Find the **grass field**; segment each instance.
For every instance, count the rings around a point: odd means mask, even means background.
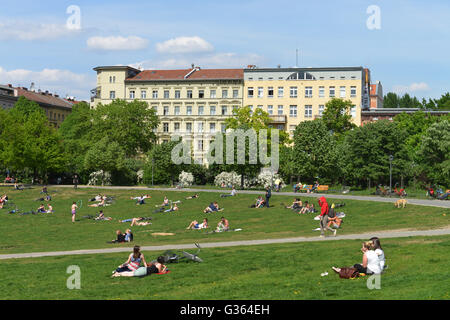
[[[128,257],[126,253],[71,256],[5,260],[0,263],[0,299],[151,299],[158,300],[173,299],[177,300],[218,299],[232,300],[237,299],[278,300],[315,299],[435,299],[448,300],[450,296],[450,286],[448,286],[450,257],[450,236],[381,239],[389,268],[381,277],[380,289],[369,290],[366,283],[367,277],[351,280],[341,279],[331,270],[331,266],[348,266],[361,261],[361,241],[354,240],[237,247],[203,249],[200,253],[203,263],[183,262],[168,265],[171,273],[164,275],[153,275],[143,278],[110,278],[111,271]],[[80,266],[81,289],[69,290],[66,285],[69,275],[66,269],[72,265]],[[149,261],[162,252],[143,252]],[[329,276],[321,277],[321,272],[329,272]]]
[[[153,191],[149,192],[152,197],[145,205],[137,206],[130,196],[137,196],[143,191],[129,190],[98,190],[62,188],[56,189],[50,187],[50,192],[54,191],[52,203],[55,214],[28,215],[8,214],[8,210],[0,210],[0,231],[4,236],[0,245],[0,254],[11,253],[86,249],[129,246],[125,244],[107,244],[106,242],[115,238],[115,231],[119,229],[123,231],[130,227],[130,223],[119,223],[118,220],[142,216],[152,216],[152,226],[134,226],[132,230],[136,241],[141,245],[156,245],[182,243],[281,238],[301,236],[317,236],[318,232],[312,230],[318,227],[318,222],[312,219],[316,214],[299,215],[283,207],[292,201],[293,197],[276,195],[271,198],[271,208],[253,209],[249,208],[256,196],[247,194],[239,194],[235,197],[222,198],[216,193],[200,192],[200,199],[185,200],[191,193],[176,191],[171,192]],[[346,205],[340,209],[346,213],[342,227],[337,234],[350,234],[381,230],[408,229],[426,229],[449,226],[449,209],[409,205],[404,209],[396,209],[392,204],[366,201],[342,200]],[[40,196],[40,188],[14,191],[10,188],[0,188],[0,193],[8,193],[9,197],[22,211],[35,210],[41,202],[35,201]],[[242,228],[242,231],[207,235],[204,230],[184,230],[193,219],[200,220],[207,217],[214,228],[222,215],[229,220],[232,228]],[[113,221],[97,221],[81,218],[86,215],[98,213],[99,209],[88,207],[88,200],[98,192],[116,197],[116,203],[103,209],[105,215],[113,217]],[[182,200],[179,211],[170,213],[154,213],[155,205],[161,203],[165,194],[172,200]],[[226,208],[222,213],[203,214],[203,209],[213,200],[218,200],[220,206]],[[77,222],[72,223],[70,209],[72,201],[83,200],[83,207],[77,213]],[[151,236],[155,232],[175,233],[175,236]],[[313,201],[316,205],[316,199],[304,197],[303,200]]]

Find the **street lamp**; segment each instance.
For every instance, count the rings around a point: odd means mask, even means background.
[[[153,157],[152,159],[152,188],[154,185],[153,179],[154,169],[154,165],[155,161]]]
[[[390,190],[389,188],[390,195],[388,196],[391,196],[392,192],[392,162],[394,158],[393,155],[389,155],[390,169]]]

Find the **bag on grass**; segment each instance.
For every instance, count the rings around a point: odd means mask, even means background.
[[[340,278],[349,279],[359,277],[359,273],[357,269],[353,267],[342,267],[339,273]]]

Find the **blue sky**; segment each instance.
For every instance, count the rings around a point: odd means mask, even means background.
[[[241,67],[252,64],[262,67],[295,66],[295,48],[300,50],[299,66],[310,67],[343,66],[364,66],[372,70],[372,80],[381,80],[385,92],[409,93],[418,97],[437,97],[450,90],[450,1],[443,0],[421,1],[392,0],[292,1],[240,0],[216,1],[212,0],[170,1],[26,1],[16,2],[0,0],[0,82],[29,87],[32,81],[39,88],[88,100],[90,89],[95,87],[95,73],[92,68],[99,65],[131,65],[146,68],[188,68],[192,62],[204,68]],[[65,12],[73,4],[80,9],[80,30],[67,30],[66,23],[73,13]],[[380,29],[369,30],[366,23],[372,14],[366,11],[371,4],[380,8]]]

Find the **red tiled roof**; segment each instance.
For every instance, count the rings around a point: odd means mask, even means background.
[[[243,79],[243,69],[200,69],[193,72],[185,79],[185,76],[189,74],[193,69],[179,69],[177,70],[145,70],[134,76],[126,79],[128,81],[146,81],[169,80],[181,80],[224,79]]]
[[[43,103],[49,105],[66,108],[72,108],[73,104],[61,98],[48,94],[30,91],[26,90],[22,88],[15,88],[17,89],[17,93],[18,97],[23,96],[29,100],[34,101],[38,103]]]

